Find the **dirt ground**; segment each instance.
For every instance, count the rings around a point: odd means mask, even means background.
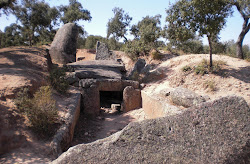
[[[24,86],[29,86],[31,90],[34,90],[44,83],[47,83],[46,79],[48,75],[44,48],[14,47],[10,48],[0,49],[0,138],[0,163],[47,163],[53,159],[50,153],[49,143],[51,139],[42,139],[31,131],[27,126],[27,121],[25,117],[21,115],[15,110],[15,106],[12,99],[20,88]],[[208,55],[188,55],[178,56],[166,54],[162,54],[163,58],[161,61],[154,61],[146,57],[147,63],[154,64],[156,68],[161,71],[164,76],[157,81],[152,81],[146,84],[145,90],[152,94],[160,91],[165,88],[182,86],[190,89],[201,95],[207,95],[212,99],[214,99],[232,94],[238,95],[244,97],[246,101],[250,104],[250,63],[246,61],[226,56],[213,55],[214,60],[223,60],[226,64],[222,70],[222,74],[207,74],[203,76],[190,72],[186,72],[181,71],[182,67],[189,65],[192,67],[198,63],[204,58],[208,59]],[[120,130],[130,122],[143,120],[147,118],[142,109],[131,111],[127,113],[110,113],[108,109],[102,109],[102,113],[99,117],[90,119],[81,114],[78,124],[75,129],[75,136],[71,146],[82,143],[87,143],[92,142],[98,139],[104,138]],[[125,54],[119,51],[118,57],[125,61],[125,65],[127,69],[131,69],[134,63],[123,55]],[[208,80],[213,81],[216,89],[212,92],[204,85]],[[1,151],[8,151],[4,153]]]
[[[101,109],[101,113],[100,116],[91,119],[82,114],[80,117],[78,122],[75,128],[74,138],[71,145],[72,146],[83,143],[88,143],[101,139],[105,138],[121,130],[127,125],[131,122],[146,120],[146,116],[142,108],[138,109],[125,113],[116,112],[112,113],[111,109],[105,108],[106,109]]]

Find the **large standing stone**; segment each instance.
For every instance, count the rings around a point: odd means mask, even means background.
[[[129,74],[129,78],[131,78],[136,74],[142,73],[141,72],[145,66],[146,65],[146,61],[143,59],[138,59],[133,68]]]
[[[140,107],[142,106],[141,91],[139,89],[135,89],[131,86],[128,86],[124,89],[123,94],[123,110],[126,112],[136,109],[142,108]]]
[[[57,31],[56,36],[55,36],[50,48],[49,52],[51,56],[52,62],[58,64],[65,64],[76,61],[76,51],[78,32],[78,28],[76,24],[72,23],[67,23]]]
[[[250,159],[250,143],[249,139],[250,127],[250,111],[249,107],[244,99],[236,96],[229,96],[213,101],[205,103],[201,106],[187,109],[183,114],[161,118],[147,120],[140,122],[132,122],[121,131],[107,138],[91,143],[78,145],[69,149],[68,151],[64,153],[56,160],[51,163],[55,164],[100,163],[98,164],[107,163],[121,164],[126,163],[197,163],[201,164],[214,163],[218,164],[227,163],[249,163]]]
[[[115,60],[114,54],[113,56],[112,54],[109,50],[107,45],[104,43],[98,41],[96,47],[96,58],[94,59],[99,60]]]
[[[186,107],[190,107],[194,105],[197,105],[201,103],[206,101],[205,98],[185,88],[184,88],[179,87],[177,88],[173,91],[170,92],[170,96],[174,104],[179,105]]]

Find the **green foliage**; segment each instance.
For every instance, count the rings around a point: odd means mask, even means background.
[[[59,17],[59,11],[54,7],[55,8],[50,8],[50,6],[46,3],[42,1],[36,0],[26,0],[21,7],[21,5],[17,6],[14,13],[17,18],[20,22],[22,26],[21,32],[23,37],[25,41],[28,41],[30,46],[37,42],[36,38],[39,36],[48,35],[49,35],[50,41],[53,36],[50,36],[50,33],[53,29],[53,25],[55,25]],[[35,35],[36,32],[36,37]]]
[[[11,25],[6,27],[4,33],[0,33],[1,37],[0,38],[1,42],[0,46],[1,48],[4,47],[16,46],[25,45],[22,35],[22,28],[21,26],[14,23],[12,24]]]
[[[160,26],[161,22],[160,21],[161,15],[157,15],[153,17],[147,16],[142,19],[142,20],[137,23],[137,25],[133,25],[131,29],[131,34],[143,44],[147,45],[148,46],[155,47],[157,40],[162,34],[162,30]]]
[[[87,21],[86,20],[90,21],[92,18],[89,11],[85,9],[83,9],[82,4],[76,0],[69,0],[69,5],[67,6],[61,6],[59,10],[63,12],[63,16],[61,18],[62,22],[65,24],[70,22],[71,23],[77,22],[81,20]]]
[[[54,99],[52,97],[52,91],[50,87],[51,86],[41,86],[38,91],[35,93],[33,98],[28,97],[28,90],[26,87],[17,94],[17,98],[15,99],[15,103],[20,112],[22,112],[26,115],[28,119],[30,124],[34,130],[40,133],[47,134],[51,134],[51,131],[52,125],[58,122],[58,112],[56,108],[56,104]]]
[[[183,72],[187,72],[192,70],[193,69],[189,66],[187,65],[183,67],[182,70]]]
[[[123,47],[123,51],[125,51],[132,60],[135,61],[137,60],[139,56],[147,55],[146,54],[150,51],[152,47],[149,45],[145,44],[140,40],[134,39],[136,40],[126,42],[124,46]]]
[[[176,49],[182,51],[187,54],[191,54],[191,53],[195,54],[199,54],[204,53],[203,45],[201,40],[197,39],[190,39],[186,41],[181,42],[183,43],[178,42],[180,43],[175,43],[171,42],[170,41],[169,46],[174,47],[176,47]]]
[[[216,85],[214,81],[212,80],[208,80],[204,82],[206,83],[203,84],[204,87],[209,89],[209,91],[216,91]]]
[[[26,111],[28,119],[33,127],[33,128],[39,132],[49,133],[50,127],[53,124],[57,122],[58,118],[58,112],[56,108],[56,105],[55,100],[52,99],[52,97],[51,88],[48,86],[43,86],[34,94],[34,98],[32,100],[32,107],[31,109]]]
[[[32,107],[32,102],[28,93],[29,89],[28,88],[24,88],[20,90],[17,94],[17,96],[15,100],[14,101],[15,105],[16,105],[18,110],[20,110],[18,111],[22,113],[24,112],[28,109],[31,109]]]
[[[157,15],[153,17],[146,16],[148,17],[145,17],[135,25],[132,26],[131,30],[131,34],[134,35],[135,39],[131,41],[126,42],[124,46],[123,47],[123,51],[124,51],[129,54],[129,56],[132,60],[136,61],[139,56],[148,54],[152,49],[157,49],[157,47],[159,43],[157,40],[161,35],[160,19],[161,15]]]
[[[96,47],[96,45],[97,41],[104,42],[105,42],[105,38],[101,37],[103,36],[97,36],[91,35],[86,38],[85,47],[87,49],[95,49]]]
[[[127,40],[126,36],[128,29],[129,25],[132,19],[133,18],[129,16],[127,12],[126,14],[125,11],[121,8],[117,8],[117,7],[113,9],[114,15],[114,17],[110,19],[107,25],[107,38],[108,38],[112,35],[117,40],[119,40],[119,38],[124,38],[126,42]]]
[[[215,39],[225,24],[226,19],[231,13],[231,5],[227,1],[223,0],[216,0],[212,1],[204,0],[179,0],[167,10],[168,17],[167,15],[166,22],[167,20],[168,24],[167,36],[174,36],[169,38],[172,40],[175,39],[182,42],[189,39],[192,39],[195,32],[198,32],[199,36],[207,35],[208,40],[210,47],[210,57],[212,60],[212,41],[214,37]],[[212,66],[212,61],[210,61],[210,66]]]
[[[221,69],[222,66],[226,65],[226,62],[220,60],[218,61],[214,61],[214,65],[211,67],[210,68],[209,62],[205,59],[203,59],[198,65],[194,67],[194,71],[196,74],[200,74],[202,75],[210,73],[208,72],[214,73],[218,73]]]
[[[10,12],[11,14],[11,11],[15,8],[16,4],[16,1],[18,0],[1,0],[0,3],[0,17],[2,13],[8,15]]]
[[[60,93],[66,93],[69,87],[69,84],[65,78],[66,74],[66,68],[55,67],[51,70],[50,75],[50,81],[51,85],[54,89]]]

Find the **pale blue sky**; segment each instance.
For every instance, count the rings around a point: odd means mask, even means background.
[[[148,15],[150,16],[154,16],[158,14],[162,15],[161,21],[162,27],[166,24],[165,20],[166,14],[165,10],[169,7],[170,2],[175,2],[175,0],[152,0],[154,1],[146,0],[79,0],[84,8],[90,11],[92,18],[91,22],[86,22],[82,21],[78,23],[81,25],[84,25],[84,29],[88,32],[89,35],[100,35],[106,38],[107,25],[106,27],[108,21],[113,15],[112,9],[115,7],[119,7],[124,9],[133,19],[131,24],[135,24],[139,21],[144,17]],[[227,19],[226,25],[220,34],[220,41],[224,42],[232,39],[236,41],[241,30],[243,22],[243,20],[237,10],[235,9],[233,16]],[[1,24],[0,29],[3,31],[5,27],[14,22],[15,22],[15,18],[12,16],[7,17],[3,15],[0,19]],[[62,0],[58,2],[57,0],[44,0],[50,4],[57,6],[62,4],[67,5],[69,0]],[[249,31],[245,38],[243,44],[247,44],[250,45],[250,33]],[[205,37],[202,42],[207,45],[207,39]]]

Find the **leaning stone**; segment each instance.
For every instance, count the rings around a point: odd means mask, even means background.
[[[195,106],[201,103],[206,101],[205,98],[185,88],[177,87],[179,88],[177,88],[173,91],[171,91],[170,96],[172,100],[172,101],[174,104],[186,107],[190,107],[195,105]]]
[[[66,24],[58,30],[56,34],[49,50],[49,53],[51,57],[53,63],[58,64],[65,64],[73,62],[77,61],[76,60],[76,51],[78,32],[78,28],[76,24],[72,23],[68,23]]]
[[[155,119],[145,120],[141,122],[132,122],[121,131],[116,133],[109,137],[92,143],[78,145],[71,148],[52,163],[53,164],[62,164],[95,163],[101,164],[106,163],[122,164],[129,163],[197,163],[201,164],[212,163],[249,163],[250,159],[250,146],[249,141],[250,123],[250,109],[246,102],[243,98],[234,96],[229,96],[213,101],[204,103],[200,106],[187,109],[183,114]]]

